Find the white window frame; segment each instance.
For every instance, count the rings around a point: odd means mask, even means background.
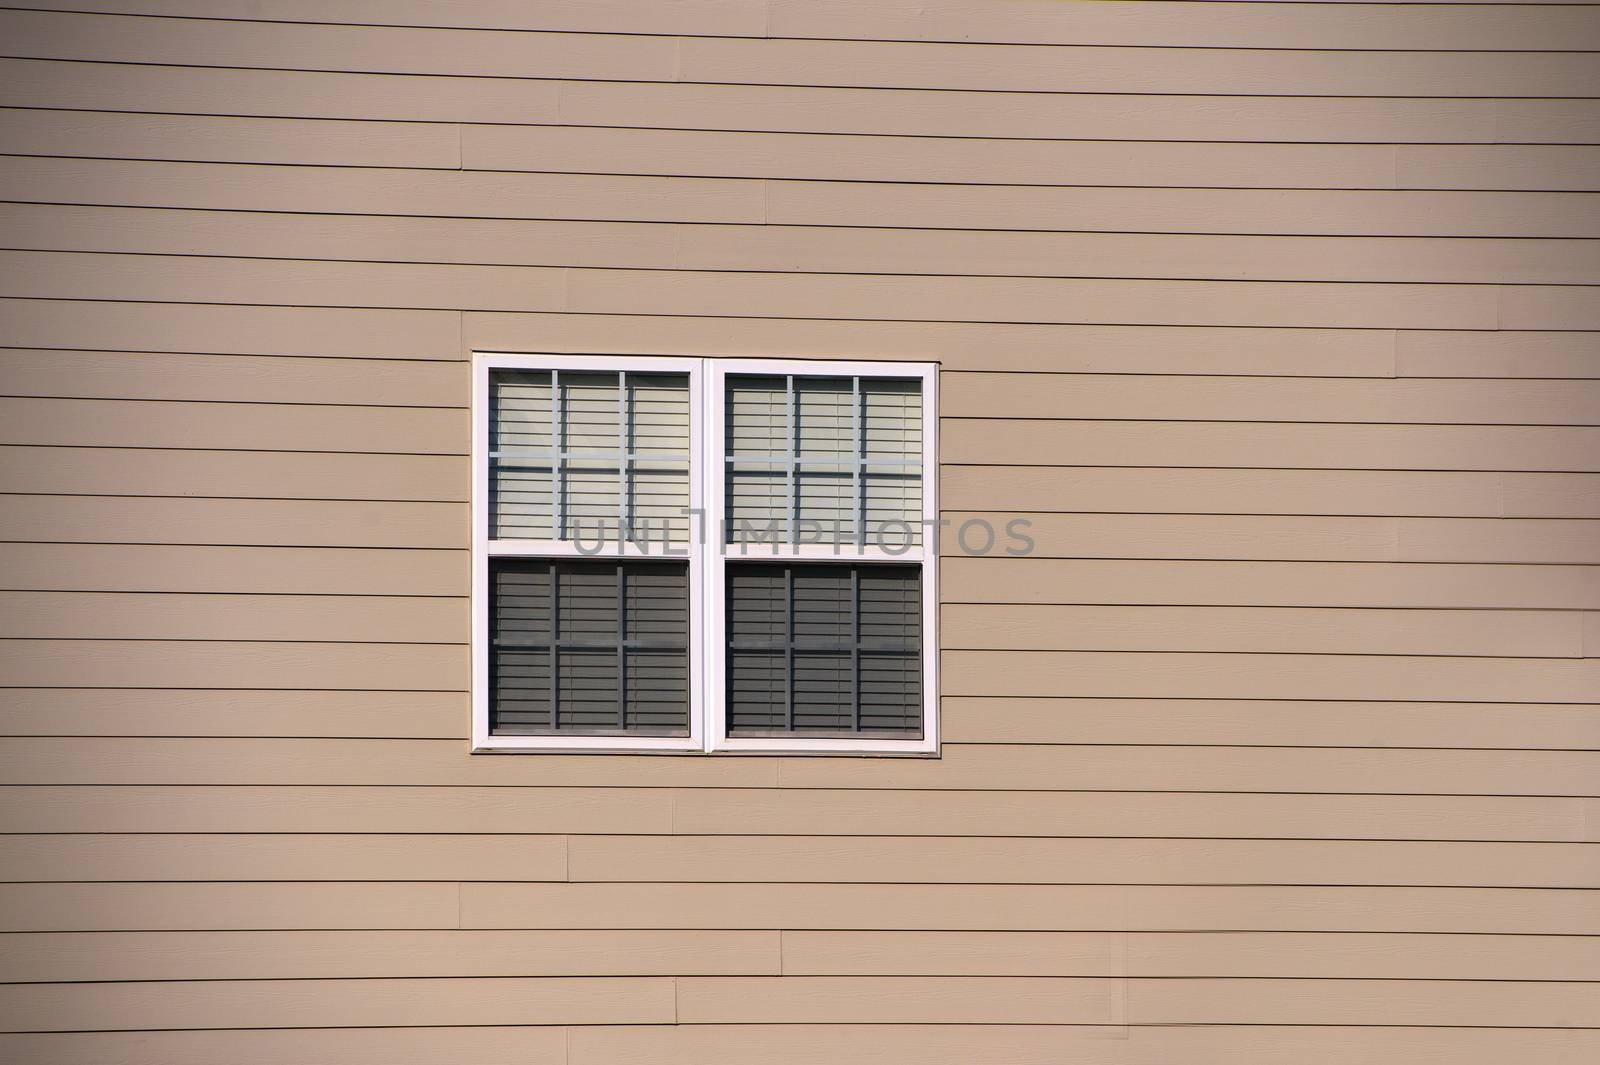
[[[938,753],[937,522],[939,513],[937,494],[937,364],[815,360],[711,359],[705,385],[708,408],[714,398],[718,415],[705,427],[705,469],[712,472],[715,490],[707,493],[707,527],[713,534],[707,544],[705,666],[707,693],[709,750],[731,752],[846,754],[934,754]],[[922,736],[913,738],[779,736],[734,738],[727,735],[725,652],[725,571],[727,562],[773,559],[831,562],[883,562],[920,565],[921,573],[922,615]],[[922,416],[922,528],[918,543],[899,553],[860,545],[729,545],[721,534],[726,513],[725,412],[721,409],[728,375],[752,375],[913,379],[920,380]]]
[[[703,361],[698,359],[611,356],[475,354],[473,361],[472,462],[473,581],[472,592],[472,675],[473,743],[475,751],[689,752],[705,750],[703,660],[694,651],[704,629],[703,609],[704,557],[691,523],[688,554],[666,552],[663,545],[605,542],[598,551],[580,551],[576,542],[563,540],[498,540],[490,538],[490,443],[491,373],[498,369],[537,371],[687,373],[690,411],[689,486],[691,510],[701,508],[703,450],[697,447],[693,430],[702,422]],[[615,735],[494,735],[490,727],[490,655],[489,581],[491,560],[497,557],[570,558],[599,561],[624,559],[689,561],[689,734],[685,736]]]
[[[885,755],[928,756],[939,753],[938,526],[938,367],[937,363],[616,355],[474,352],[472,371],[472,711],[474,752],[542,752]],[[490,734],[489,570],[492,558],[500,557],[689,560],[689,734],[685,736],[506,736]],[[611,372],[687,373],[690,395],[690,517],[687,552],[666,553],[661,544],[606,543],[600,551],[580,551],[571,541],[490,539],[490,372],[500,369]],[[922,735],[912,738],[774,736],[733,738],[726,735],[725,618],[725,568],[728,562],[762,560],[916,564],[920,567],[922,603]],[[922,528],[919,542],[902,551],[859,544],[724,544],[723,523],[726,516],[725,389],[728,375],[754,375],[912,379],[920,381],[922,412]]]

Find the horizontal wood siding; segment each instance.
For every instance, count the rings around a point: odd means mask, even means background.
[[[1589,3],[906,0],[279,0],[47,0],[1,14],[0,230],[0,1058],[40,1065],[269,1065],[312,1060],[364,1065],[809,1065],[819,1060],[930,1065],[1590,1064],[1600,1052],[1600,9]],[[469,756],[469,372],[472,350],[941,362],[942,757]],[[963,526],[980,520],[1031,538],[1019,555]]]

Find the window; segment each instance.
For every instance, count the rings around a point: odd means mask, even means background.
[[[474,741],[479,750],[920,753],[937,752],[935,493],[936,371],[930,364],[536,355],[479,355],[474,368]]]

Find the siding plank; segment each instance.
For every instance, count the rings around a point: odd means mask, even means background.
[[[768,28],[770,35],[971,40],[1019,40],[1040,44],[1114,43],[1147,46],[1169,46],[1179,42],[1224,46],[1258,43],[1278,47],[1465,49],[1524,48],[1532,50],[1565,48],[1599,30],[1592,12],[1558,9],[1551,15],[1508,8],[1437,12],[1382,5],[1358,12],[1320,5],[1288,4],[1283,11],[1264,10],[1255,3],[1208,3],[1199,25],[1183,3],[1146,3],[1127,12],[1110,12],[1096,4],[1078,2],[1039,7],[989,0],[978,5],[945,0],[933,3],[882,0],[866,5],[837,1],[772,0]],[[1574,34],[1563,41],[1562,29]]]
[[[1402,747],[1600,750],[1600,707],[1590,705],[1409,703],[1247,700],[1027,699],[947,698],[941,703],[941,733],[953,743],[1156,743],[1181,745]]]
[[[1600,887],[1600,858],[1588,844],[1430,843],[1359,841],[1076,839],[932,839],[908,837],[726,837],[574,836],[568,843],[569,879],[579,882],[1009,883],[1100,884],[1255,884],[1550,887]],[[49,841],[49,853],[89,851],[67,839]],[[106,843],[103,850],[116,855],[121,847]],[[879,972],[896,972],[891,963]]]
[[[857,932],[789,931],[782,936],[785,976],[1206,977],[1592,980],[1597,965],[1595,940],[1583,937],[1253,933]],[[3,971],[8,982],[163,980],[339,979],[623,975],[777,975],[777,933],[764,932],[517,931],[418,931],[11,933]]]
[[[7,493],[143,496],[201,496],[220,498],[342,499],[464,501],[468,488],[465,457],[255,453],[216,451],[0,446],[0,491]]]
[[[996,555],[1008,549],[1045,558],[1084,559],[1215,559],[1349,562],[1398,561],[1428,563],[1594,564],[1600,557],[1600,531],[1593,522],[1552,519],[1386,518],[1382,517],[1069,514],[946,512],[955,534],[945,533],[942,550],[947,557],[961,554]],[[1029,523],[1015,529],[1033,540],[1032,546],[1008,534],[1013,519]],[[983,526],[966,527],[979,518],[996,531],[998,546],[989,542]]]
[[[759,1025],[738,1024],[642,1028],[607,1027],[572,1029],[571,1065],[701,1065],[708,1061],[747,1061],[757,1057],[774,1065],[806,1065],[819,1059],[846,1060],[860,1054],[865,1060],[910,1065],[965,1065],[977,1059],[1001,1065],[1165,1065],[1178,1059],[1198,1065],[1274,1065],[1288,1059],[1312,1065],[1343,1065],[1354,1060],[1403,1060],[1421,1065],[1497,1065],[1502,1061],[1529,1058],[1556,1065],[1588,1065],[1600,1041],[1591,1032],[1574,1030],[1228,1026],[983,1026]],[[150,1059],[150,1065],[172,1065],[168,1060]]]
[[[42,543],[205,544],[262,547],[354,547],[462,550],[468,548],[465,506],[445,503],[284,500],[10,496],[0,510],[0,539]]]
[[[566,880],[566,837],[526,835],[396,835],[276,834],[208,835],[158,834],[136,835],[84,834],[59,836],[17,835],[0,838],[0,854],[7,855],[11,882],[102,882],[143,879],[152,867],[159,867],[166,881],[317,881]],[[109,970],[74,977],[40,971],[23,979],[52,980],[89,979],[151,979],[152,975],[119,975]],[[7,955],[32,967],[49,961],[51,952],[15,955]],[[242,943],[270,944],[278,937],[257,934],[240,938]],[[440,970],[426,975],[494,975],[487,972]],[[527,970],[509,975],[536,975]],[[259,976],[295,974],[287,971]]]
[[[1256,795],[1189,794],[1180,797],[1133,793],[996,795],[968,792],[845,791],[815,792],[781,789],[776,792],[740,792],[736,797],[680,791],[674,801],[674,831],[710,834],[966,835],[1033,836],[1037,835],[1415,839],[1586,840],[1582,801],[1534,798]]]
[[[51,590],[105,592],[238,593],[345,595],[463,596],[468,594],[470,561],[465,550],[412,550],[388,548],[359,548],[192,546],[142,544],[0,543],[0,584],[9,590]]]
[[[464,368],[446,363],[418,363],[384,367],[376,374],[369,360],[334,358],[292,358],[145,353],[117,351],[76,351],[0,350],[0,367],[5,375],[5,390],[8,396],[22,396],[224,402],[274,403],[441,408],[468,406],[469,386]]]
[[[1093,887],[924,885],[711,885],[493,884],[462,884],[462,925],[471,928],[582,927],[1001,930],[1185,930],[1199,927],[1267,931],[1410,931],[1593,935],[1600,922],[1593,892],[1559,890],[1263,887]]]
[[[132,640],[73,640],[0,641],[0,659],[7,686],[39,687],[258,688],[388,691],[392,690],[465,691],[468,678],[468,649],[460,645],[374,644]]]
[[[700,1023],[856,1023],[873,1016],[891,1023],[1057,1023],[1082,1024],[1253,1023],[1269,1011],[1294,1023],[1576,1027],[1593,1008],[1600,991],[1583,984],[1545,984],[1536,998],[1516,984],[1485,982],[1425,982],[1128,980],[1126,1002],[1116,981],[1061,978],[859,978],[785,977],[735,981],[724,978],[690,978],[679,981],[679,1009],[682,1019]]]
[[[783,133],[484,124],[461,127],[465,166],[472,169],[545,171],[558,159],[564,168],[596,172],[823,180],[1043,185],[1118,185],[1144,187],[1249,187],[1337,189],[1588,190],[1595,183],[1596,148],[1579,145],[1406,145],[1137,141],[1061,141],[1005,138]],[[80,155],[88,152],[61,150],[38,154]],[[199,151],[184,158],[209,158]],[[244,156],[230,161],[258,162]]]
[[[1463,424],[1386,424],[1339,422],[1045,420],[991,417],[943,419],[940,428],[941,457],[947,465],[972,464],[986,467],[1037,466],[1050,470],[1049,457],[1069,456],[1074,467],[1101,466],[1182,468],[1186,475],[1200,468],[1296,470],[1466,470],[1591,472],[1599,469],[1600,431],[1591,427]],[[1416,403],[1414,418],[1454,407],[1447,397],[1439,396]]]
[[[960,297],[965,320],[1058,323],[1237,325],[1384,328],[1484,328],[1493,326],[1496,293],[1517,291],[1513,286],[1406,285],[1270,282],[1230,282],[814,275],[443,266],[13,252],[0,257],[13,272],[7,295],[32,298],[57,289],[75,287],[87,298],[187,302],[275,302],[418,308],[454,302],[476,311],[521,308],[585,312],[926,320],[951,313],[951,300]],[[1517,327],[1593,328],[1600,320],[1583,324],[1593,311],[1574,301],[1571,306],[1529,307]],[[1569,322],[1553,318],[1570,313],[1580,316]]]
[[[1536,996],[1519,983],[1467,981],[1438,982],[1392,981],[1129,980],[1127,1014],[1133,1023],[1255,1023],[1252,1018],[1295,1019],[1290,1023],[1355,1024],[1452,1025],[1471,1027],[1584,1027],[1600,1003],[1600,989],[1591,983],[1542,983]]]
[[[39,737],[0,739],[0,771],[15,784],[148,785],[238,784],[242,785],[583,786],[848,789],[1330,793],[1582,796],[1592,794],[1599,754],[1595,752],[1365,749],[966,745],[947,747],[940,759],[690,759],[668,756],[617,758],[568,754],[462,760],[459,740],[369,740]],[[351,660],[342,682],[301,687],[358,687],[364,678],[357,670],[387,645],[338,645],[337,652]],[[204,644],[171,655],[166,668],[194,668]],[[279,654],[311,658],[315,652],[292,646]],[[281,672],[279,686],[291,686],[296,674]],[[90,688],[99,677],[90,673],[77,683]],[[375,677],[365,687],[397,686]],[[248,680],[246,659],[236,686]],[[422,660],[433,648],[413,647]],[[141,676],[129,669],[128,686]]]
[[[471,621],[465,598],[376,596],[210,595],[159,593],[4,592],[0,594],[0,639],[123,639],[285,641],[442,644],[459,644]]]
[[[1594,474],[1318,470],[960,466],[941,470],[942,503],[958,510],[1003,513],[1008,511],[1157,514],[1168,513],[1404,516],[1410,518],[1597,518],[1600,510],[1592,501],[1598,481]]]
[[[942,403],[946,417],[1070,418],[1078,414],[1097,419],[1293,421],[1430,424],[1595,424],[1600,418],[1600,388],[1583,383],[1560,381],[1417,380],[1342,380],[1322,382],[1248,378],[1161,380],[1145,376],[1041,374],[1031,375],[985,373],[978,371],[947,380]]]
[[[879,2],[863,7],[837,3],[782,3],[767,6],[781,18],[777,24],[762,20],[758,6],[741,0],[672,0],[649,12],[637,13],[623,0],[543,0],[538,5],[483,3],[465,6],[441,0],[410,0],[402,4],[372,0],[337,0],[331,3],[282,0],[268,13],[246,0],[52,0],[40,6],[50,10],[85,10],[257,20],[305,21],[312,15],[338,22],[577,32],[626,32],[758,37],[792,26],[806,30],[798,36],[848,35],[881,26],[892,39],[939,39],[947,32],[957,41],[984,40],[1001,30],[1036,43],[1082,44],[1079,35],[1127,34],[1119,41],[1132,45],[1171,45],[1175,39],[1208,44],[1242,44],[1248,40],[1270,47],[1296,47],[1308,38],[1314,47],[1435,48],[1528,47],[1533,39],[1561,40],[1556,31],[1585,27],[1592,22],[1586,12],[1564,12],[1553,24],[1516,7],[1487,11],[1457,6],[1445,16],[1380,2],[1359,14],[1319,6],[1317,0],[1291,5],[1283,12],[1264,13],[1248,2],[1207,2],[1207,19],[1198,25],[1182,3],[1146,3],[1134,12],[1112,16],[1089,3],[1066,3],[1043,9],[997,2],[978,4]],[[1441,39],[1441,30],[1462,36]],[[1518,30],[1534,37],[1516,38]]]
[[[316,1028],[408,1025],[667,1023],[674,1018],[674,981],[642,978],[539,978],[492,980],[412,980],[340,982],[299,981],[22,985],[0,989],[0,1024],[12,1031],[74,1030],[91,1017],[100,1030],[240,1028]]]
[[[469,444],[468,412],[455,408],[392,408],[338,405],[243,403],[23,397],[0,399],[0,442],[24,445],[244,450],[421,454],[463,456]]]
[[[1600,110],[1587,99],[1528,100],[1261,96],[1166,95],[1153,107],[1149,97],[1136,94],[1060,94],[680,84],[649,84],[173,67],[17,59],[0,62],[15,107],[361,120],[523,124],[528,123],[705,130],[990,138],[1300,142],[1313,130],[1318,143],[1471,144],[1592,144]]]
[[[1311,55],[1284,56],[1281,45],[1258,52],[1259,39],[1249,31],[1221,46],[1212,39],[1198,49],[1163,43],[1164,63],[1142,68],[1121,47],[1097,47],[1100,41],[1073,42],[1070,65],[1053,49],[992,43],[975,52],[971,44],[710,37],[678,39],[631,35],[363,26],[169,19],[17,12],[0,19],[16,57],[86,61],[160,63],[252,68],[521,78],[892,87],[1038,92],[1231,93],[1430,96],[1583,96],[1594,87],[1593,73],[1576,54],[1582,43],[1560,42],[1550,55],[1466,56],[1443,50],[1404,50],[1385,40],[1381,51],[1355,55],[1327,41],[1297,46]],[[1257,29],[1258,18],[1231,26],[1235,31]],[[1600,26],[1586,27],[1600,42]],[[799,31],[798,37],[834,36]]]
[[[630,788],[507,788],[154,786],[77,787],[33,785],[7,793],[10,805],[0,806],[0,830],[11,832],[129,832],[668,833],[727,835],[1079,836],[1209,838],[1359,839],[1575,842],[1597,837],[1593,825],[1585,826],[1585,802],[1570,798],[1509,797],[1098,793],[985,794],[972,792],[820,791],[769,788],[719,791]]]
[[[974,789],[1240,791],[1278,792],[1592,795],[1600,754],[1586,752],[1414,751],[1393,749],[1263,748],[965,745],[947,747],[939,760],[901,760],[882,766],[859,759],[784,759],[780,771],[781,785],[798,788],[969,788]]]
[[[785,180],[747,178],[423,170],[13,156],[0,165],[0,190],[9,200],[50,204],[491,219],[578,220],[903,228],[916,230],[983,229],[1040,232],[1406,237],[1597,237],[1600,231],[1583,192],[1534,192],[1233,188],[1149,188],[1083,185],[1044,186]]]
[[[470,711],[465,693],[433,692],[319,692],[242,690],[208,691],[163,689],[50,689],[0,688],[0,731],[7,735],[82,736],[265,736],[347,738],[446,738],[467,742],[470,738]]]
[[[457,926],[457,888],[448,883],[255,883],[177,884],[151,882],[128,884],[0,884],[0,900],[4,900],[4,931],[183,929],[443,928]],[[16,1030],[16,1014],[6,1029]]]
[[[214,1065],[219,1056],[236,1065],[275,1065],[299,1055],[351,1065],[388,1065],[401,1058],[415,1065],[456,1065],[465,1056],[479,1065],[567,1065],[566,1029],[557,1026],[491,1027],[476,1028],[447,1027],[429,1028],[407,1027],[354,1029],[267,1029],[224,1031],[78,1033],[0,1036],[0,1049],[13,1058],[41,1065],[79,1065],[86,1060],[117,1060],[120,1065]]]
[[[943,656],[946,695],[1251,698],[1382,699],[1429,701],[1485,701],[1600,702],[1600,661],[1576,660],[1332,656],[1295,654],[1251,655],[1207,653],[951,651]]]
[[[1376,1062],[1397,1056],[1420,1065],[1494,1065],[1509,1060],[1536,1060],[1549,1065],[1588,1065],[1600,1043],[1593,1032],[1582,1030],[1228,1026],[1118,1027],[1030,1025],[738,1025],[427,1028],[282,1030],[0,1035],[0,1045],[13,1057],[42,1065],[76,1065],[115,1054],[122,1065],[213,1065],[219,1055],[239,1065],[276,1065],[296,1053],[356,1065],[385,1065],[401,1056],[416,1065],[452,1065],[464,1055],[483,1065],[704,1065],[709,1061],[747,1061],[757,1057],[774,1065],[807,1065],[819,1059],[850,1060],[853,1055],[894,1065],[963,1065],[979,1059],[999,1065],[1165,1065],[1179,1056],[1198,1065],[1272,1065],[1287,1058],[1313,1065],[1341,1065],[1362,1058]]]
[[[443,263],[779,272],[832,272],[955,275],[1480,283],[1584,284],[1600,281],[1600,242],[1416,237],[1304,237],[1188,234],[1026,232],[503,220],[338,216],[25,204],[0,207],[11,247],[21,249]]]
[[[460,316],[457,312],[254,306],[163,305],[157,315],[144,303],[81,300],[74,294],[71,298],[29,299],[0,299],[4,315],[3,335],[9,345],[24,348],[123,350],[188,353],[198,351],[224,354],[366,358],[393,360],[456,360],[462,358]],[[404,369],[396,369],[400,379],[407,377]]]
[[[746,978],[737,991],[728,983],[700,978],[678,980],[678,1018],[687,1023],[882,1023],[905,1024],[978,1023],[1115,1025],[1124,1022],[1122,989],[1118,981],[1102,979],[1037,978],[1033,979],[981,978],[955,979],[858,978],[850,980],[789,976],[780,979]]]
[[[1081,603],[1175,605],[1306,606],[1443,609],[1475,608],[1594,609],[1600,606],[1600,572],[1591,567],[1339,562],[1246,562],[1190,560],[1124,560],[975,557],[955,555],[941,561],[945,602],[965,603]]]
[[[1468,655],[1583,658],[1583,615],[1578,613],[1491,611],[1364,610],[1191,608],[1139,606],[1038,606],[962,604],[941,610],[941,647],[950,650],[1182,650],[1272,653]]]
[[[462,316],[468,345],[491,350],[529,351],[552,345],[572,352],[659,352],[665,344],[688,355],[943,360],[949,369],[1029,370],[1062,372],[1175,373],[1337,377],[1394,377],[1396,347],[1406,354],[1405,377],[1588,378],[1596,376],[1595,334],[1582,332],[1488,331],[1380,331],[1372,330],[970,323],[823,322],[794,319],[767,320],[523,312],[499,314],[469,313]]]
[[[169,159],[339,166],[458,168],[462,162],[458,135],[449,126],[421,123],[375,123],[239,117],[72,112],[17,108],[0,113],[0,139],[11,152],[31,155]]]
[[[777,932],[657,931],[497,931],[488,933],[454,929],[401,932],[217,932],[14,934],[6,937],[5,979],[14,982],[189,980],[506,978],[584,976],[777,975],[780,962]]]

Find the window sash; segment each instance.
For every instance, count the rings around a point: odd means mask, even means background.
[[[691,634],[688,623],[689,582],[686,563],[505,558],[491,573],[491,663],[514,662],[529,678],[516,688],[519,698],[502,702],[509,689],[502,676],[494,675],[491,712],[497,725],[504,727],[503,715],[524,719],[495,734],[552,736],[594,734],[687,735],[691,705],[688,672]],[[674,704],[671,724],[649,723],[649,718],[662,716],[661,689],[640,682],[651,663],[669,695],[681,684],[681,724]],[[617,685],[607,698],[575,697],[582,687],[578,662],[587,662],[589,671],[612,677]],[[587,731],[562,720],[570,714],[591,718]],[[668,624],[663,627],[657,613],[668,610]]]
[[[703,456],[693,432],[703,421],[704,363],[701,359],[476,353],[473,362],[473,509],[473,645],[471,670],[474,750],[488,751],[701,751],[705,749],[703,660],[695,651],[703,638],[704,553],[697,549],[692,525],[688,540],[665,545],[656,536],[643,543],[620,539],[615,525],[598,541],[592,532],[578,539],[495,539],[490,486],[494,471],[492,444],[493,373],[504,370],[568,374],[687,375],[688,384],[688,495],[690,509],[702,508]],[[662,735],[636,731],[586,734],[552,732],[532,735],[493,734],[490,721],[493,653],[489,616],[491,559],[512,558],[609,560],[627,559],[688,562],[689,699],[688,732],[684,735]],[[654,455],[626,447],[623,425],[618,424],[616,450],[604,453],[613,462],[629,451],[648,459]],[[560,438],[552,394],[551,458],[567,443]],[[619,492],[618,515],[625,513],[626,490]],[[553,534],[561,528],[553,517],[550,528]],[[513,453],[532,454],[528,449],[514,448]]]
[[[721,478],[705,492],[708,528],[705,607],[708,616],[704,649],[708,720],[708,750],[732,752],[875,754],[936,754],[939,748],[938,681],[938,569],[934,537],[930,531],[902,550],[899,544],[728,544],[720,534],[727,514],[726,492]],[[870,735],[826,736],[789,733],[759,736],[729,736],[727,677],[726,571],[729,564],[762,560],[780,561],[920,563],[922,591],[921,640],[922,735],[914,737],[883,737]],[[710,361],[705,383],[706,409],[714,413],[704,423],[704,469],[719,472],[728,467],[727,419],[721,406],[730,376],[914,379],[921,383],[921,517],[925,531],[938,519],[937,441],[938,367],[931,363],[812,360],[721,359]]]
[[[475,750],[697,751],[767,753],[936,754],[939,748],[938,681],[938,563],[930,526],[939,517],[937,465],[938,366],[928,363],[475,353],[473,409],[473,636],[472,687]],[[690,735],[668,737],[637,734],[498,736],[489,731],[488,569],[492,557],[683,560],[686,550],[690,569]],[[726,730],[726,566],[731,562],[759,559],[917,564],[921,567],[921,736],[913,737],[782,735],[729,737]],[[617,542],[614,534],[603,542],[530,539],[493,540],[490,536],[489,373],[497,369],[613,373],[687,373],[690,384],[689,506],[704,517],[691,520],[688,544]],[[873,466],[920,468],[922,537],[914,544],[725,544],[722,532],[726,511],[726,377],[732,375],[839,378],[895,378],[919,380],[921,397],[920,462],[870,459]],[[800,467],[824,468],[806,460]],[[849,475],[859,481],[857,464]]]

